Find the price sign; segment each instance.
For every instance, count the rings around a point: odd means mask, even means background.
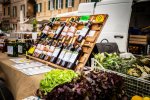
[[[100,23],[104,21],[105,17],[102,15],[98,15],[96,18],[96,22]]]

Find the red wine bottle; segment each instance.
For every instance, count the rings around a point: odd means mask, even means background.
[[[63,38],[63,40],[58,42],[58,44],[54,51],[50,60],[50,62],[55,63],[57,59],[57,58],[59,55],[63,47],[63,44],[65,40],[65,38]]]
[[[76,37],[74,37],[72,42],[67,49],[67,50],[62,60],[61,65],[61,66],[66,67],[69,60],[71,56],[72,52],[74,49],[74,44],[76,40]]]
[[[74,51],[73,51],[67,65],[68,70],[69,69],[74,69],[78,60],[79,59],[81,54],[82,54],[82,47],[85,41],[84,39],[79,46],[78,44],[77,46]]]
[[[55,40],[53,41],[52,39],[52,42],[48,45],[50,46],[48,50],[47,54],[44,59],[44,60],[49,61],[54,51],[57,44],[57,41]]]
[[[90,21],[86,24],[85,24],[84,28],[80,31],[77,41],[80,42],[84,39],[90,30],[91,28],[91,21]]]
[[[63,23],[60,24],[62,25],[60,25],[55,33],[53,38],[55,39],[59,39],[57,38],[61,35],[60,34],[64,28],[66,24],[64,21]]]
[[[75,23],[73,23],[69,29],[66,36],[66,40],[68,40],[73,37],[77,29],[76,28],[77,24]]]
[[[71,38],[68,44],[64,43],[63,49],[58,57],[57,61],[56,62],[57,65],[60,65],[64,56],[67,51],[67,50],[71,44],[71,43],[73,39],[74,38]]]

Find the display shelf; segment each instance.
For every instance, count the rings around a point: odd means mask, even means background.
[[[93,49],[99,36],[100,36],[100,33],[108,17],[108,15],[104,14],[100,14],[96,15],[91,15],[90,18],[91,19],[95,20],[93,21],[95,22],[92,22],[91,30],[95,31],[94,37],[93,38],[87,37],[89,38],[85,38],[85,43],[84,43],[82,48],[83,52],[82,56],[81,54],[80,57],[77,62],[78,62],[74,69],[74,70],[79,71],[83,70],[84,67],[88,60],[89,56],[90,56]],[[46,64],[51,66],[55,68],[62,69],[67,69],[63,67],[62,67],[50,62],[42,60],[38,58],[28,55],[27,56],[28,58],[33,59]],[[81,30],[83,28],[85,24],[83,23],[77,23],[76,29],[79,30]],[[102,16],[104,17],[102,22],[96,22],[96,17],[98,16]],[[52,30],[56,30],[60,25],[60,23],[58,22],[53,24],[55,25],[52,28]],[[66,18],[70,18],[72,17],[63,17],[62,19],[61,17],[59,21],[65,21],[68,19]],[[77,35],[73,36],[78,38],[78,35],[76,36]],[[76,41],[77,44],[81,44],[80,43]],[[77,18],[77,17],[76,15],[75,17]],[[81,16],[78,16],[78,18],[79,17]]]

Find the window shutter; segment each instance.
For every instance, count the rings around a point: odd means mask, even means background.
[[[50,0],[48,0],[48,10],[50,10]]]
[[[36,12],[38,12],[38,4],[36,4],[35,7]]]
[[[56,0],[56,9],[58,9],[58,0]]]
[[[68,8],[68,0],[66,0],[66,8]]]
[[[61,7],[63,10],[63,0],[61,0]]]
[[[55,7],[55,0],[53,0],[53,9],[57,9]]]
[[[72,0],[72,7],[74,7],[74,0]]]
[[[42,3],[40,3],[40,12],[42,12]]]

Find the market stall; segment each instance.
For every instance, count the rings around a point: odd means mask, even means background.
[[[32,95],[35,95],[36,90],[38,89],[40,80],[43,78],[43,74],[31,76],[28,76],[14,68],[12,65],[16,64],[10,60],[13,57],[8,57],[7,54],[1,53],[0,52],[1,57],[0,55],[0,66],[3,72],[5,73],[6,79],[5,78],[7,85],[8,83],[8,86],[12,93],[15,99],[16,100],[20,100]],[[23,57],[25,56],[20,56]]]

